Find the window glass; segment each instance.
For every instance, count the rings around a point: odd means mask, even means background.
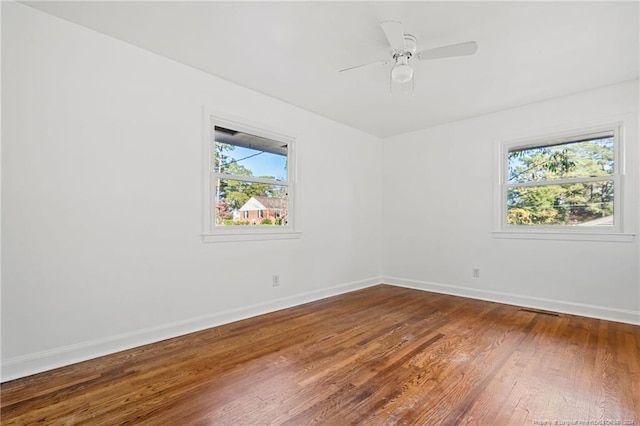
[[[609,176],[614,173],[614,138],[608,137],[545,146],[511,149],[508,154],[508,183],[537,182],[571,178]]]
[[[238,131],[225,127],[214,125],[214,136],[211,148],[211,198],[215,205],[212,209],[212,228],[219,228],[251,225],[287,227],[290,223],[289,195],[290,185],[288,178],[289,142],[256,135],[246,132]]]
[[[614,226],[614,186],[612,181],[596,181],[592,182],[526,187],[513,187],[508,189],[507,198],[507,223],[517,225],[572,225],[595,226]]]
[[[215,139],[213,153],[213,172],[242,176],[250,176],[266,178],[281,181],[287,181],[287,162],[288,148],[287,143],[215,126]]]
[[[506,151],[505,183],[502,195],[504,208],[502,212],[506,225],[532,228],[538,226],[574,226],[611,227],[615,226],[616,194],[616,133],[612,130],[588,135],[579,135],[558,141],[549,141],[536,144],[511,145]]]

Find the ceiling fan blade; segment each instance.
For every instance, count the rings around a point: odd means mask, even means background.
[[[386,65],[390,63],[392,61],[389,59],[382,59],[384,60],[379,60],[374,62],[362,64],[354,66],[339,70],[339,72],[343,72],[359,68],[377,64],[382,65]]]
[[[397,21],[385,21],[380,24],[392,48],[398,51],[404,51],[405,49],[404,33],[403,28],[401,22]]]
[[[436,48],[428,49],[417,52],[414,56],[419,60],[427,60],[471,55],[477,51],[478,46],[475,41],[467,42],[444,46]]]

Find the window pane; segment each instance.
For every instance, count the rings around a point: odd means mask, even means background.
[[[283,181],[287,181],[287,161],[288,147],[287,143],[215,126],[215,135],[212,153],[213,157],[212,161],[214,172],[243,176],[251,176]]]
[[[556,145],[510,150],[508,154],[508,183],[536,182],[572,178],[611,176],[614,172],[614,145],[613,136],[565,143]]]
[[[215,221],[216,226],[268,225],[287,225],[288,215],[288,195],[286,186],[247,182],[225,179],[218,179],[214,188],[216,204],[215,212],[216,216]]]
[[[558,225],[613,226],[614,186],[613,180],[604,181],[583,183],[576,183],[561,185],[548,185],[532,187],[520,187],[510,188],[507,193],[507,225]]]

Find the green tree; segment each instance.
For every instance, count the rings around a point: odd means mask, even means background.
[[[237,209],[245,203],[250,197],[246,195],[242,189],[246,182],[230,179],[218,179],[216,190],[218,215],[216,220],[221,223],[231,218],[233,210]],[[252,171],[239,164],[227,154],[235,149],[233,145],[216,142],[214,145],[213,156],[214,170],[219,173],[223,173],[238,176],[252,176]]]

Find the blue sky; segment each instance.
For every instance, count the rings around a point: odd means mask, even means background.
[[[286,160],[285,156],[268,153],[236,146],[235,149],[226,153],[230,162],[232,159],[241,160],[237,162],[253,172],[253,176],[273,176],[278,179],[282,179],[286,178],[286,172],[285,168]],[[256,156],[249,158],[245,158],[257,154]]]

